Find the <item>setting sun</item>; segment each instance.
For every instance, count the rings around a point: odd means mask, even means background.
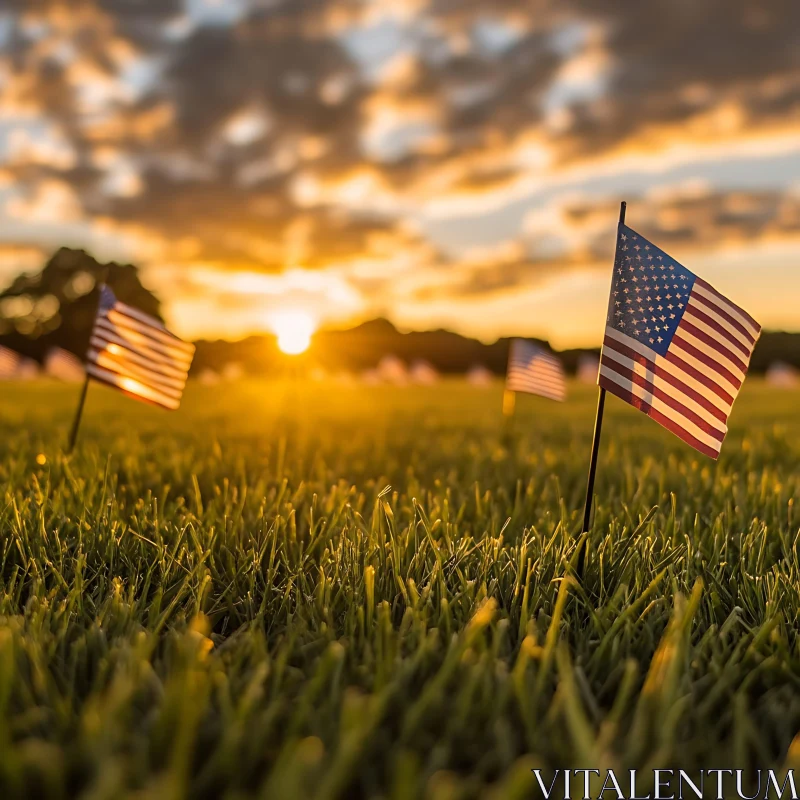
[[[277,336],[279,350],[286,354],[293,355],[302,353],[309,347],[312,336],[316,328],[315,320],[307,313],[302,311],[286,311],[272,316],[272,327]]]

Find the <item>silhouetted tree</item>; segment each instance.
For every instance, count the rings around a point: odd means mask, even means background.
[[[159,300],[141,284],[137,267],[131,264],[101,263],[84,251],[61,247],[50,259],[40,273],[19,275],[6,290],[0,293],[0,343],[26,355],[41,360],[50,346],[59,346],[81,357],[85,356],[98,303],[99,283],[104,279],[119,299],[161,319]]]

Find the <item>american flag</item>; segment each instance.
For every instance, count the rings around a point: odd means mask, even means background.
[[[528,393],[542,396],[559,401],[564,401],[566,392],[564,373],[560,361],[541,347],[522,339],[513,339],[510,346],[506,385],[508,391]]]
[[[194,352],[194,345],[184,342],[165,328],[158,319],[118,301],[110,288],[103,286],[86,362],[86,371],[90,378],[118,389],[131,396],[171,410],[178,409]]]
[[[4,346],[0,346],[0,379],[7,379],[16,378],[21,360],[20,354]]]
[[[61,348],[56,347],[49,350],[46,355],[45,359],[44,370],[47,375],[56,379],[68,382],[79,382],[83,380],[85,376],[85,372],[83,364],[79,358],[73,354]]]
[[[629,227],[620,225],[598,384],[603,388],[636,407],[699,451],[716,459],[727,431],[727,421],[734,401],[745,377],[761,327],[749,314]]]

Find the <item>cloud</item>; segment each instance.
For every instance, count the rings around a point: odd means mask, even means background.
[[[709,186],[690,181],[667,190],[662,189],[640,199],[636,203],[635,228],[664,248],[685,248],[692,251],[721,249],[741,243],[772,240],[790,240],[798,237],[800,217],[800,197],[793,191],[734,191],[722,193],[713,191]],[[565,210],[566,218],[573,227],[586,227],[596,220],[609,221],[618,210],[618,204],[610,202],[601,204],[575,205]]]
[[[40,246],[22,243],[11,244],[0,243],[0,276],[5,280],[9,280],[20,273],[33,272],[39,269],[49,255]]]
[[[67,223],[82,220],[83,209],[76,193],[68,183],[58,180],[50,179],[38,182],[22,193],[12,197],[5,203],[5,213],[12,219],[24,221],[28,223]]]
[[[544,284],[575,273],[608,270],[613,259],[614,236],[619,210],[617,199],[565,198],[526,215],[520,238],[483,250],[472,251],[464,259],[443,261],[439,267],[451,271],[447,281],[422,285],[414,295],[423,302],[443,291],[452,298],[484,297]],[[720,193],[701,183],[692,181],[631,198],[636,222],[629,218],[628,224],[678,258],[688,259],[720,253],[753,243],[800,242],[800,193],[793,189],[786,191],[740,191]]]
[[[614,66],[604,95],[600,98],[579,103],[572,109],[573,119],[564,148],[568,154],[595,152],[642,139],[662,125],[673,132],[695,119],[703,119],[709,136],[743,135],[745,127],[777,123],[780,116],[798,105],[800,82],[800,63],[797,58],[800,24],[800,7],[790,0],[780,0],[767,4],[754,4],[746,0],[712,0],[703,4],[657,0],[632,7],[603,0],[580,5],[606,33],[604,45]]]
[[[634,5],[601,0],[386,0],[368,4],[355,0],[237,0],[223,6],[175,0],[97,0],[68,8],[55,0],[13,1],[11,24],[0,61],[0,165],[14,187],[13,198],[3,197],[6,220],[65,225],[141,243],[140,259],[273,276],[297,269],[335,274],[363,295],[391,299],[391,286],[413,298],[437,292],[473,298],[541,284],[559,275],[607,263],[616,204],[603,198],[559,195],[558,175],[594,175],[632,155],[651,163],[679,144],[691,153],[779,132],[796,133],[800,96],[800,6],[793,0],[757,5],[747,0],[654,0]],[[637,224],[667,246],[717,250],[734,242],[793,237],[798,202],[770,186],[718,192],[713,183],[642,195],[637,206]],[[438,210],[461,222],[468,240],[472,219],[522,201],[533,186],[538,192],[535,211],[516,209],[518,230],[497,232],[491,247],[456,253],[425,237],[425,220]]]
[[[287,309],[298,308],[320,320],[345,320],[362,311],[364,303],[362,298],[339,272],[331,270],[322,274],[296,269],[290,269],[275,275],[244,271],[228,273],[205,267],[198,267],[188,274],[184,269],[168,268],[155,278],[154,289],[169,286],[177,296],[169,312],[170,322],[187,337],[208,336],[207,320],[211,315],[220,321],[212,336],[238,337],[269,329],[271,315]]]

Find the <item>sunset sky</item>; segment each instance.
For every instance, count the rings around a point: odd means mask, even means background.
[[[629,201],[627,222],[748,310],[767,329],[800,330],[800,7],[798,0],[650,0],[634,3],[588,0],[115,0],[65,3],[12,0],[0,14],[0,282],[39,267],[58,245],[84,247],[97,257],[140,264],[145,284],[161,297],[168,323],[184,337],[237,337],[271,328],[276,316],[294,308],[329,326],[386,316],[403,329],[450,328],[488,340],[510,333],[546,337],[558,348],[598,344],[605,314],[619,200]]]

